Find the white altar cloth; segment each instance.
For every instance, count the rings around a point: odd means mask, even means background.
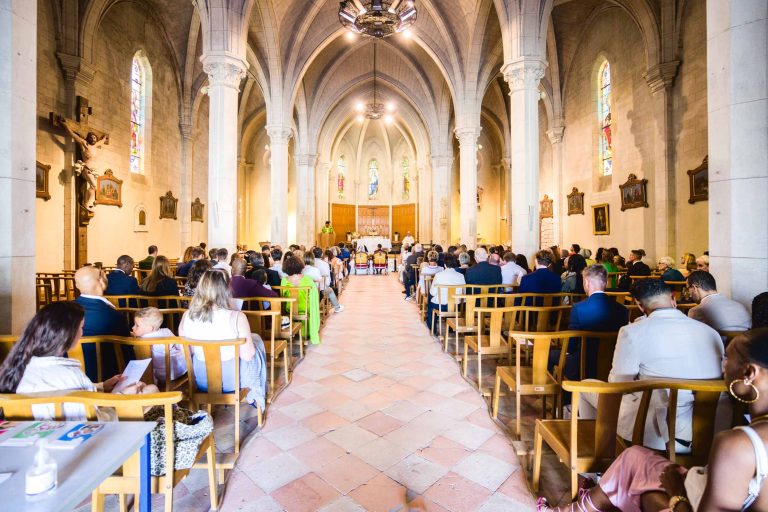
[[[352,241],[354,242],[357,252],[362,252],[362,251],[370,253],[374,252],[377,248],[378,243],[382,245],[382,249],[391,251],[392,245],[390,238],[370,236],[366,236]]]

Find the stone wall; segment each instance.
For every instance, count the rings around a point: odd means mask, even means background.
[[[624,254],[633,248],[643,247],[651,259],[662,256],[654,254],[654,184],[655,120],[652,94],[643,76],[647,68],[643,40],[637,26],[622,9],[615,7],[604,10],[587,29],[572,62],[560,63],[567,68],[563,95],[565,124],[563,167],[563,197],[575,186],[584,194],[585,215],[563,216],[563,245],[576,242],[592,249],[615,246]],[[707,203],[688,204],[688,170],[698,166],[706,153],[707,141],[706,88],[706,25],[704,0],[686,2],[682,26],[682,43],[681,66],[673,89],[674,107],[673,153],[675,157],[676,253],[670,255],[677,259],[685,252],[701,253],[707,246]],[[613,177],[598,178],[597,69],[604,57],[611,63],[613,96]],[[630,173],[649,180],[648,193],[650,207],[621,211],[619,185],[624,183]],[[593,235],[591,206],[605,203],[610,204],[610,235]],[[541,161],[542,171],[540,187],[542,197],[554,183],[545,165],[551,160],[550,146],[542,137]],[[566,199],[555,195],[555,201]],[[541,122],[542,135],[546,128]]]
[[[139,258],[144,256],[148,245],[158,244],[160,253],[172,258],[181,257],[181,204],[177,210],[178,220],[159,219],[160,197],[170,190],[176,198],[181,198],[182,155],[179,123],[180,101],[180,80],[177,64],[162,27],[139,3],[121,1],[108,9],[95,33],[94,78],[85,93],[93,109],[90,125],[110,134],[109,145],[104,146],[106,165],[122,181],[122,207],[98,205],[88,230],[88,260],[112,265],[120,254],[127,253]],[[59,271],[64,267],[65,255],[70,249],[66,226],[62,220],[67,213],[64,196],[70,162],[65,161],[68,142],[60,129],[51,130],[43,120],[50,111],[64,113],[64,80],[56,58],[56,45],[53,18],[46,2],[38,2],[40,19],[38,58],[38,135],[37,146],[38,160],[51,166],[51,201],[37,200],[38,271]],[[151,67],[151,102],[147,113],[145,174],[131,174],[129,167],[130,135],[130,84],[131,62],[137,51],[142,51]],[[193,158],[192,199],[198,196],[208,209],[207,190],[207,100],[203,100],[197,116],[193,142]],[[148,231],[134,232],[134,218],[137,207],[143,205],[146,211]],[[195,244],[207,239],[205,223],[194,222],[192,226],[192,238]]]

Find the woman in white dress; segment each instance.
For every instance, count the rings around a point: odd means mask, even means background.
[[[229,274],[213,269],[203,273],[187,312],[183,315],[179,328],[179,335],[189,339],[203,341],[219,341],[246,338],[252,342],[239,346],[239,379],[241,388],[248,388],[247,400],[253,406],[258,406],[263,410],[265,406],[266,386],[266,361],[264,344],[259,336],[250,332],[250,327],[246,316],[232,305],[232,297],[229,285]],[[222,370],[222,387],[225,392],[234,392],[234,347],[225,347],[221,349]],[[192,354],[193,367],[197,386],[204,393],[207,389],[207,378],[204,355],[202,349],[194,348]]]

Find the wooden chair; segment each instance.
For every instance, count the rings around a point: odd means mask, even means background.
[[[116,308],[127,307],[135,308],[154,307],[161,309],[169,309],[180,308],[187,309],[192,297],[171,295],[167,296],[126,295],[108,295],[103,297],[113,304]]]
[[[140,338],[113,336],[91,336],[81,338],[81,342],[68,351],[68,357],[77,360],[85,372],[85,363],[83,353],[83,345],[92,344],[96,346],[98,383],[103,381],[101,354],[101,344],[109,343],[115,347],[116,368],[121,372],[125,371],[126,363],[123,352],[117,347],[126,346],[132,347],[137,360],[152,359],[151,348],[155,345],[165,345],[165,375],[163,385],[166,391],[182,390],[187,383],[189,373],[173,380],[171,378],[170,345],[181,343],[182,339],[177,337],[163,338]],[[148,372],[143,381],[148,384],[154,384],[153,374]]]
[[[369,255],[364,252],[356,252],[354,258],[354,266],[356,276],[359,270],[364,270],[366,274],[370,274]]]
[[[563,330],[567,323],[567,316],[570,312],[572,306],[514,306],[516,309],[510,319],[509,331],[530,333],[555,332]],[[518,343],[522,343],[526,354],[526,362],[530,357],[530,342],[525,338],[517,338],[511,337],[510,342],[514,345]]]
[[[666,281],[666,284],[672,287],[674,296],[677,301],[680,301],[682,298],[683,292],[686,286],[687,286],[687,282],[685,281]]]
[[[14,335],[0,335],[0,365],[5,360],[13,346],[16,342],[20,336]]]
[[[434,285],[430,290],[434,290],[440,304],[443,298],[447,300],[446,311],[442,311],[438,309],[433,310],[431,322],[431,334],[434,335],[435,322],[437,319],[439,338],[443,337],[442,328],[442,319],[446,319],[446,323],[451,318],[455,318],[458,313],[458,304],[462,301],[461,294],[463,293],[464,285]],[[444,351],[447,351],[447,341],[448,331],[446,326],[446,333],[444,339]]]
[[[570,469],[572,500],[576,497],[578,489],[577,481],[579,473],[604,471],[613,461],[618,454],[617,429],[620,405],[624,394],[639,392],[643,393],[634,428],[632,444],[642,444],[645,426],[651,395],[654,390],[669,390],[667,425],[669,433],[674,433],[678,391],[692,391],[695,395],[693,410],[693,438],[691,446],[691,455],[686,458],[687,462],[706,461],[714,434],[715,411],[720,394],[728,389],[722,380],[700,380],[649,379],[629,382],[611,383],[595,381],[574,382],[565,380],[562,385],[563,389],[572,392],[572,418],[568,420],[537,420],[534,435],[534,451],[533,484],[534,492],[538,492],[541,468],[542,446],[544,441]],[[598,394],[597,418],[593,420],[578,419],[580,399],[582,393],[594,393]],[[682,460],[675,452],[675,441],[668,442],[667,455],[671,461]]]
[[[465,336],[462,366],[462,374],[465,378],[467,374],[469,351],[470,347],[476,353],[477,361],[477,376],[478,390],[483,394],[482,383],[482,359],[483,355],[507,356],[509,359],[510,349],[508,341],[502,334],[505,317],[514,313],[514,308],[510,307],[500,308],[493,308],[481,307],[475,309],[478,327],[484,325],[484,319],[487,315],[490,321],[487,335],[483,329],[478,329],[474,336]],[[468,298],[467,302],[472,302]]]
[[[36,310],[38,311],[44,307],[45,305],[49,304],[53,301],[52,284],[45,282],[41,282],[38,277],[36,284]]]
[[[388,257],[387,253],[382,251],[383,252],[375,252],[373,255],[373,265],[374,271],[378,270],[383,271],[384,275],[389,273],[388,264]]]
[[[634,301],[628,292],[605,292],[606,295],[614,298],[618,304],[625,305],[629,305],[634,303]]]
[[[444,344],[444,351],[447,352],[448,339],[448,334],[452,329],[455,334],[455,353],[458,354],[459,350],[459,336],[473,334],[477,332],[476,316],[476,308],[480,307],[485,308],[492,306],[497,307],[506,307],[511,300],[511,296],[504,294],[495,294],[488,293],[484,294],[478,294],[461,298],[455,297],[455,301],[464,300],[463,319],[460,315],[460,308],[456,307],[454,317],[446,319],[446,334]]]
[[[277,334],[280,329],[281,315],[280,309],[270,310],[254,311],[242,311],[248,319],[252,334],[253,333],[259,334],[264,342],[266,353],[270,366],[270,384],[268,396],[275,396],[275,361],[282,353],[283,357],[283,365],[285,373],[285,386],[291,381],[290,369],[291,367],[288,341],[276,339]]]
[[[182,396],[180,392],[134,395],[82,392],[41,393],[25,395],[17,394],[0,395],[0,402],[6,419],[19,421],[35,419],[32,411],[33,405],[44,404],[54,404],[54,419],[65,419],[63,412],[63,403],[77,403],[83,405],[89,421],[96,420],[96,407],[108,407],[114,409],[120,421],[144,421],[144,411],[146,407],[160,406],[164,409],[166,447],[165,452],[166,475],[157,477],[152,475],[150,488],[152,493],[163,493],[165,497],[165,512],[173,511],[173,491],[175,486],[184,479],[191,469],[178,470],[174,468],[175,453],[173,441],[173,405],[181,402]],[[92,511],[98,512],[104,511],[104,496],[110,494],[118,494],[120,499],[120,509],[125,511],[125,496],[130,493],[137,496],[136,510],[138,510],[139,482],[139,458],[137,453],[123,465],[122,471],[106,479],[92,492]],[[208,461],[203,466],[208,470],[210,503],[211,509],[217,509],[218,503],[214,437],[212,433],[203,440],[194,459],[199,460],[205,453]]]
[[[187,395],[193,410],[199,408],[201,404],[206,404],[208,413],[212,414],[212,405],[232,405],[234,410],[234,453],[217,453],[216,458],[216,466],[219,472],[219,476],[223,480],[224,470],[233,469],[239,455],[240,445],[240,409],[239,404],[244,401],[249,389],[240,387],[239,374],[239,356],[240,346],[251,341],[244,338],[216,341],[198,341],[185,338],[180,338],[184,345],[188,371],[188,391]],[[232,348],[234,352],[234,357],[226,363],[234,365],[234,388],[232,392],[224,392],[222,386],[222,365],[221,352],[222,348]],[[198,388],[195,377],[192,355],[194,348],[201,350],[204,356],[206,373],[207,391],[203,391]],[[263,423],[263,411],[257,407],[257,419],[259,428]]]
[[[430,290],[434,276],[431,275],[423,276],[424,293],[422,292],[420,286],[417,290],[417,303],[419,306],[419,313],[421,321],[426,321],[426,317],[428,308],[428,304],[430,299]]]
[[[727,347],[730,342],[736,337],[745,333],[747,331],[724,331],[720,330],[718,332],[723,339],[724,345]],[[0,343],[2,343],[2,339],[0,336]]]
[[[301,286],[273,287],[273,290],[283,297],[294,299],[290,304],[291,318],[300,324],[302,336],[300,342],[300,357],[303,358],[304,354],[304,344],[309,341],[309,335],[304,340],[303,331],[309,329],[310,311],[311,309],[308,304],[311,290],[311,286]],[[299,309],[301,304],[305,304],[305,309],[303,312]]]
[[[287,340],[292,363],[294,355],[293,342],[294,338],[298,337],[300,350],[299,359],[303,358],[303,345],[302,322],[295,322],[293,318],[294,307],[293,304],[297,302],[297,299],[289,297],[266,298],[260,297],[255,298],[243,298],[243,311],[280,311],[282,315],[288,316],[289,320],[288,327],[283,328],[281,324],[276,333],[276,339],[281,340]],[[269,308],[264,307],[269,304]]]

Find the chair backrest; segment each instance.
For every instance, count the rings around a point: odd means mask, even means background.
[[[247,318],[250,326],[251,332],[257,334],[267,343],[271,340],[273,344],[280,327],[280,309],[276,308],[273,310],[253,310],[243,311]]]
[[[311,288],[313,285],[308,286],[276,286],[272,289],[285,298],[290,298],[295,300],[295,302],[291,302],[292,314],[293,317],[298,319],[309,314],[309,300]]]
[[[672,462],[685,460],[685,464],[705,464],[707,460],[714,435],[715,415],[718,400],[722,392],[728,389],[723,380],[648,379],[639,381],[610,383],[590,380],[581,382],[565,381],[562,385],[564,390],[572,392],[572,414],[570,434],[571,442],[571,466],[575,468],[578,451],[579,431],[578,409],[581,393],[594,393],[598,395],[597,413],[594,443],[594,452],[597,465],[607,467],[617,455],[616,443],[619,409],[624,394],[641,392],[642,396],[634,427],[632,444],[642,444],[646,421],[653,391],[666,389],[669,393],[667,419],[667,427],[672,439],[667,444],[667,456]],[[690,391],[694,394],[693,417],[693,437],[691,445],[691,453],[685,456],[676,454],[674,437],[677,409],[677,396],[680,391]]]
[[[479,324],[475,324],[477,317],[477,310],[480,308],[490,309],[497,308],[503,308],[511,306],[512,296],[507,294],[499,293],[488,293],[482,294],[472,295],[471,298],[467,297],[464,303],[465,327],[474,327]],[[509,324],[509,314],[507,316],[501,328],[508,328]]]
[[[507,343],[503,333],[505,322],[505,317],[513,315],[515,311],[515,307],[475,307],[476,319],[478,328],[477,330],[478,344],[484,347],[497,348]],[[482,327],[486,318],[488,319],[488,327],[486,332]],[[488,343],[482,345],[482,339],[487,337]],[[467,302],[467,307],[470,307],[471,300]]]
[[[629,292],[605,292],[606,295],[614,298],[618,304],[625,305],[633,304],[633,300]]]
[[[571,338],[579,338],[581,343],[580,372],[580,377],[582,380],[586,378],[587,362],[586,358],[590,352],[589,348],[592,343],[596,343],[596,375],[588,377],[604,381],[607,381],[613,362],[613,357],[617,341],[618,331],[614,332],[580,331],[572,331]]]
[[[683,291],[687,284],[686,281],[665,281],[666,284],[672,287],[673,291],[673,294],[678,301],[681,300],[682,295]]]
[[[53,300],[53,288],[52,284],[43,278],[36,278],[36,310],[40,311],[39,310],[46,305],[51,303]]]
[[[355,264],[360,265],[367,265],[368,263],[368,254],[364,252],[359,252],[355,253]]]
[[[457,311],[457,304],[461,302],[462,300],[461,296],[466,285],[448,285],[439,284],[433,285],[434,289],[434,294],[441,304],[444,297],[447,300],[446,309],[449,312]]]
[[[387,254],[384,252],[376,252],[373,256],[373,261],[374,265],[386,265],[387,261]]]
[[[80,342],[68,351],[68,357],[77,360],[85,372],[85,364],[83,352],[83,345],[91,344],[95,345],[97,368],[97,381],[103,381],[102,369],[101,346],[106,343],[112,344],[116,347],[114,351],[116,364],[116,368],[121,372],[125,371],[126,363],[123,352],[117,346],[132,346],[136,360],[151,359],[152,355],[151,349],[153,345],[165,345],[165,385],[168,390],[171,381],[170,345],[182,343],[179,337],[155,338],[142,338],[111,336],[91,336],[89,337],[82,337]],[[143,381],[149,384],[153,383],[153,374],[148,372]]]
[[[238,403],[240,394],[239,367],[239,350],[241,345],[245,344],[247,340],[243,338],[217,341],[204,341],[180,338],[180,342],[184,345],[189,375],[189,395],[195,403]],[[238,398],[234,401],[224,393],[222,386],[222,367],[221,348],[232,347],[234,351],[234,356],[232,360],[234,365],[234,396]],[[198,390],[195,377],[192,355],[195,348],[202,351],[205,362],[207,392],[202,392]]]
[[[726,331],[720,330],[718,332],[723,339],[724,343],[726,347],[734,338],[740,335],[745,333],[747,331]],[[0,343],[2,343],[2,339],[0,336]]]
[[[134,308],[155,307],[163,309],[187,308],[193,297],[183,296],[157,296],[135,295],[108,295],[103,297],[117,307],[129,307]]]
[[[533,354],[531,363],[532,369],[532,380],[531,385],[544,385],[548,383],[548,364],[551,350],[559,339],[560,345],[560,353],[559,360],[553,371],[553,376],[556,382],[561,383],[569,344],[573,331],[534,333],[518,331],[510,331],[507,338],[518,340],[515,349],[515,364],[517,368],[516,377],[519,385],[520,381],[522,363],[521,354],[522,341],[529,340],[533,343]]]
[[[553,332],[561,330],[564,322],[565,315],[570,312],[572,306],[554,306],[548,307],[526,306],[514,306],[512,321],[513,330],[532,333],[539,332]]]
[[[96,410],[99,406],[112,408],[120,421],[144,421],[144,408],[159,406],[163,407],[166,440],[174,440],[173,405],[182,401],[182,393],[177,391],[148,394],[127,395],[79,391],[65,391],[61,392],[26,394],[0,394],[0,406],[6,419],[17,421],[34,420],[33,405],[52,404],[54,408],[54,420],[66,420],[63,411],[63,404],[80,404],[85,408],[87,420],[97,420]],[[166,478],[173,482],[174,474],[175,447],[172,441],[166,441],[165,456]],[[136,471],[137,468],[129,464],[124,465],[124,470]]]
[[[0,335],[0,365],[5,360],[13,346],[16,342],[20,336],[14,335]]]

